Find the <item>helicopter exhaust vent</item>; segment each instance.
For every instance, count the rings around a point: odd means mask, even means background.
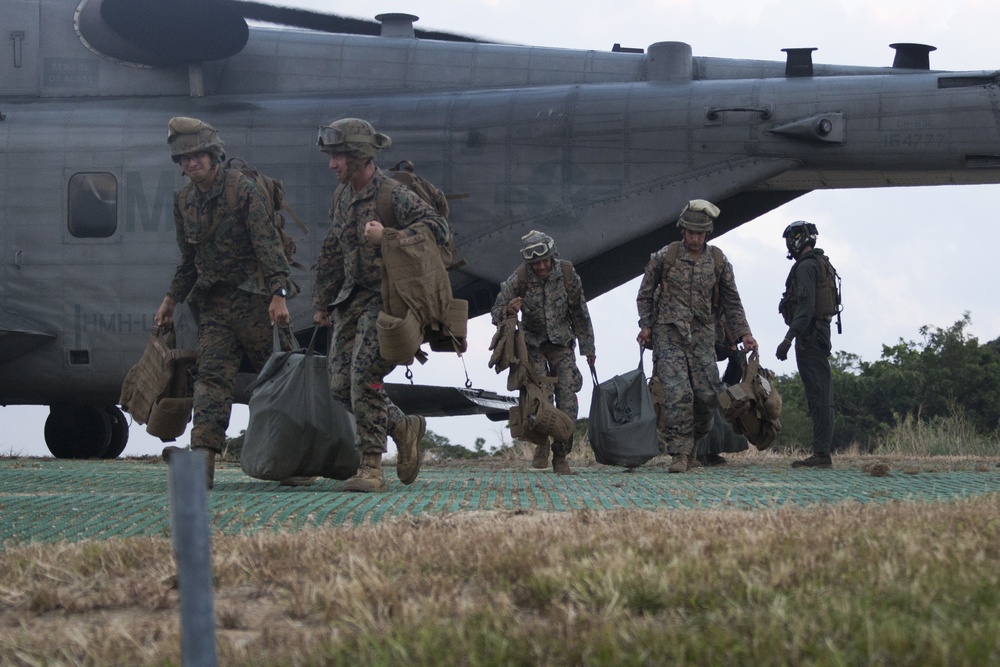
[[[893,63],[891,68],[901,69],[930,70],[929,53],[936,50],[936,47],[928,45],[913,43],[896,43],[889,46],[896,51]]]
[[[648,80],[658,82],[673,82],[688,81],[693,78],[693,66],[692,49],[689,44],[681,42],[659,42],[648,46],[646,59],[648,75]]]
[[[376,15],[375,19],[381,23],[381,36],[385,37],[409,39],[415,39],[415,35],[413,23],[420,19],[414,15],[403,13],[385,13]]]
[[[812,52],[818,49],[814,47],[807,47],[805,48],[785,48],[781,50],[787,54],[786,63],[785,76],[789,78],[804,77],[813,77],[813,72]]]

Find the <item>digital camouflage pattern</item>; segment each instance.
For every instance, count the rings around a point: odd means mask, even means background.
[[[238,181],[236,206],[228,205],[225,185],[227,170],[220,168],[211,188],[203,193],[196,187],[187,188],[187,198],[182,201],[180,191],[175,195],[174,214],[177,242],[181,252],[181,260],[167,294],[178,302],[189,300],[198,304],[208,290],[217,283],[268,295],[280,288],[289,288],[290,268],[276,230],[268,214],[264,196],[256,185],[244,176]],[[265,285],[259,285],[258,275],[264,276]],[[217,220],[217,225],[209,237],[209,232]]]
[[[383,378],[396,366],[380,357],[376,326],[376,321],[381,305],[380,293],[361,289],[351,299],[336,306],[332,312],[333,325],[327,363],[332,397],[353,412],[358,426],[357,445],[362,454],[384,454],[387,450],[386,435],[394,433],[402,424],[405,416],[386,395],[383,388]]]
[[[168,292],[169,296],[179,302],[191,301],[199,310],[197,363],[195,371],[192,446],[221,451],[230,417],[236,375],[245,354],[258,372],[273,349],[273,337],[268,310],[272,292],[288,285],[289,268],[282,245],[268,216],[262,193],[250,179],[241,176],[237,189],[239,206],[227,205],[225,188],[226,172],[220,168],[211,188],[203,193],[196,187],[187,188],[187,197],[182,201],[180,191],[175,195],[174,218],[181,259]],[[264,275],[266,286],[259,285],[259,275]],[[242,220],[234,214],[235,209],[244,213]],[[217,225],[210,237],[208,232],[217,221]]]
[[[376,207],[379,188],[386,177],[380,169],[376,169],[373,178],[359,193],[353,193],[350,186],[339,187],[334,194],[330,212],[332,225],[324,241],[318,261],[312,303],[316,310],[332,312],[333,331],[328,353],[328,369],[333,397],[354,413],[358,429],[358,446],[363,454],[381,454],[387,451],[386,435],[394,433],[403,420],[403,414],[389,399],[383,389],[383,378],[395,367],[380,357],[376,326],[377,315],[382,308],[380,267],[377,263],[379,246],[367,243],[364,234],[365,222],[378,219]],[[401,185],[392,191],[392,205],[400,229],[423,224],[440,244],[448,239],[447,221],[438,214],[414,192]]]
[[[575,422],[578,415],[577,393],[582,387],[583,379],[576,362],[574,346],[578,340],[581,356],[595,355],[595,337],[580,278],[574,269],[569,291],[562,271],[569,265],[553,257],[553,268],[544,281],[528,268],[523,284],[516,271],[504,281],[491,313],[495,325],[511,317],[506,308],[513,298],[521,296],[523,301],[520,313],[529,359],[539,376],[556,376],[556,383],[543,385],[549,396],[554,398],[556,407]],[[570,453],[573,442],[553,442],[552,449],[554,455],[561,456]]]
[[[558,345],[572,347],[578,339],[581,355],[587,356],[595,353],[595,339],[592,324],[583,291],[581,280],[574,269],[571,284],[571,296],[567,291],[563,272],[564,262],[554,257],[552,270],[544,282],[528,268],[523,287],[519,282],[517,270],[504,281],[491,313],[494,325],[509,317],[507,306],[514,297],[522,296],[521,322],[528,348],[540,346],[545,340]]]
[[[316,310],[323,310],[347,300],[356,288],[380,293],[381,271],[376,261],[379,254],[379,246],[365,243],[364,226],[368,220],[380,220],[377,211],[377,193],[386,176],[382,169],[376,169],[375,174],[368,184],[360,193],[354,194],[349,186],[341,186],[335,191],[330,212],[332,224],[323,244],[318,262],[312,303]],[[402,184],[392,190],[392,204],[399,228],[406,228],[412,225],[425,225],[440,245],[448,241],[448,223],[414,192]]]
[[[802,255],[791,268],[786,284],[786,299],[791,299],[794,307],[787,307],[789,328],[785,340],[794,341],[797,367],[805,389],[809,413],[813,424],[813,438],[812,449],[814,454],[830,454],[834,427],[834,416],[832,374],[829,359],[832,350],[831,331],[831,321],[829,316],[817,316],[816,309],[817,302],[816,295],[822,269],[815,255],[822,255],[822,249],[814,249]]]
[[[640,329],[649,327],[652,332],[654,375],[663,384],[664,400],[659,426],[667,454],[691,454],[696,442],[712,430],[720,380],[717,366],[715,317],[712,311],[712,295],[716,280],[715,263],[711,247],[706,245],[697,261],[683,245],[673,266],[664,272],[666,247],[652,254],[646,267],[637,298]],[[719,307],[737,341],[750,331],[736,285],[732,266],[723,254],[724,267],[719,276]]]
[[[199,313],[197,355],[193,401],[193,420],[191,443],[193,447],[204,447],[221,453],[229,423],[237,373],[245,354],[254,372],[260,372],[273,350],[273,331],[268,312],[271,295],[254,294],[217,283],[203,298]],[[284,349],[291,349],[290,329],[285,328],[281,336]]]

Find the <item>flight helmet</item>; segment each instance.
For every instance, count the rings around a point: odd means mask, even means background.
[[[712,233],[713,229],[713,223],[720,213],[719,208],[707,200],[699,199],[695,199],[690,201],[683,209],[677,222],[678,228],[684,229],[688,229],[694,232]]]
[[[818,235],[818,231],[815,225],[806,221],[800,220],[787,225],[782,235],[785,240],[788,253],[787,258],[791,260],[795,260],[805,246],[815,246]]]
[[[168,141],[173,161],[179,164],[182,156],[200,152],[206,152],[212,155],[215,162],[225,161],[224,143],[219,137],[217,130],[209,124],[195,118],[183,117],[173,117],[168,123]]]
[[[317,144],[323,152],[330,154],[345,154],[364,159],[374,158],[391,145],[391,138],[387,135],[375,131],[374,127],[366,120],[354,118],[345,118],[319,128]]]
[[[554,240],[551,236],[537,230],[533,230],[521,237],[521,255],[526,263],[531,263],[538,260],[553,257],[557,252]]]

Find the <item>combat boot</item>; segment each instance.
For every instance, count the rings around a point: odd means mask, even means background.
[[[195,447],[190,451],[199,451],[204,453],[205,457],[206,483],[209,490],[213,489],[214,485],[215,458],[216,452],[208,448],[200,447]],[[163,449],[161,455],[165,462],[169,462],[171,456],[176,452],[187,451],[185,448],[174,446],[168,446]]]
[[[345,482],[344,490],[354,492],[375,492],[384,490],[386,486],[381,465],[382,454],[363,454],[361,463],[356,474]]]
[[[546,469],[548,465],[550,453],[550,445],[546,444],[544,445],[536,445],[534,454],[531,465],[536,469]]]
[[[682,453],[672,454],[672,461],[668,469],[668,473],[683,473],[687,471],[688,467],[688,455]]]
[[[405,485],[411,484],[418,476],[421,460],[421,454],[419,450],[419,445],[426,431],[426,421],[424,417],[417,415],[412,415],[404,418],[403,422],[396,429],[392,436],[397,448],[397,462],[396,469],[398,479]]]
[[[573,474],[569,466],[565,455],[554,455],[552,460],[553,468],[553,472],[556,474],[565,475],[569,475]]]
[[[791,465],[792,468],[832,468],[832,459],[830,454],[813,454],[813,455],[803,460],[794,461]]]

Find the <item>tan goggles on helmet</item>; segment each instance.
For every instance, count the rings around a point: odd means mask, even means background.
[[[365,143],[376,144],[376,138],[368,135],[348,134],[339,129],[327,126],[319,127],[317,146],[340,146],[346,143]]]
[[[530,260],[540,258],[549,253],[551,249],[549,244],[545,242],[539,242],[526,247],[521,250],[522,257],[526,260]]]

